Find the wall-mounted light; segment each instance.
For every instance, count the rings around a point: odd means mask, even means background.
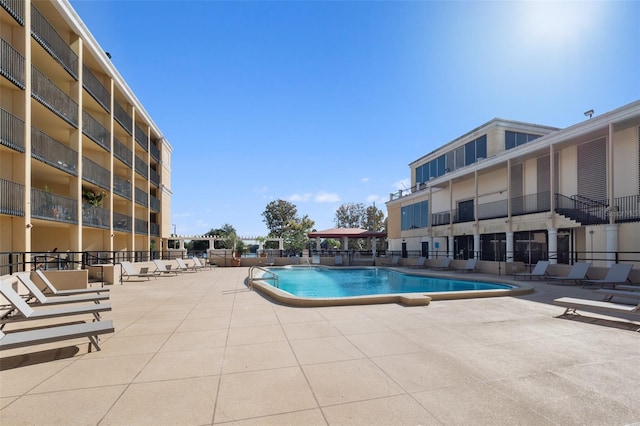
[[[27,223],[26,226],[27,229],[29,229],[33,227],[34,226],[30,223]]]
[[[594,111],[595,110],[591,109],[585,112],[584,113],[585,117],[591,118],[593,116],[594,112]]]

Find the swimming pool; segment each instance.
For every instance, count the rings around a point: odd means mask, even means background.
[[[431,299],[449,299],[511,295],[525,291],[530,286],[519,284],[514,285],[504,282],[488,282],[476,279],[462,279],[455,276],[428,276],[425,271],[404,273],[391,269],[375,267],[351,268],[337,268],[301,266],[297,267],[275,267],[265,269],[270,273],[264,273],[255,279],[249,278],[250,285],[259,289],[280,301],[290,304],[314,306],[399,302],[412,305],[427,305]]]

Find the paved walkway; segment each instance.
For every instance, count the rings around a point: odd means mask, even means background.
[[[629,322],[583,317],[576,319],[557,318],[564,310],[549,303],[559,295],[595,297],[589,290],[539,283],[535,294],[518,298],[496,298],[433,302],[427,307],[405,307],[398,304],[323,308],[292,308],[272,303],[244,286],[247,268],[224,268],[114,286],[110,292],[113,311],[104,316],[114,320],[117,332],[102,339],[102,351],[87,353],[84,341],[51,345],[4,352],[0,367],[0,425],[41,424],[58,425],[200,425],[223,424],[246,425],[514,425],[625,425],[640,422],[640,334],[629,330]]]

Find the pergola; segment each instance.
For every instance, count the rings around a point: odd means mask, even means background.
[[[348,241],[351,239],[370,239],[373,252],[375,256],[376,244],[377,238],[385,239],[387,235],[386,232],[381,232],[373,231],[357,228],[334,228],[325,230],[312,232],[308,233],[308,239],[316,238],[316,250],[321,251],[321,239],[325,238],[339,239],[342,243],[343,250],[348,250]]]

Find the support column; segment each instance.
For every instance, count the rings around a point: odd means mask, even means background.
[[[512,232],[507,232],[506,235],[506,262],[513,262],[514,250],[514,233]]]
[[[321,239],[320,237],[316,237],[316,249],[318,252],[321,251]]]
[[[433,245],[433,238],[434,237],[430,236],[426,238],[426,243],[427,241],[428,247],[427,258],[431,258],[431,254],[435,252],[435,249]]]
[[[373,237],[369,240],[371,240],[371,244],[372,256],[374,259],[376,256],[377,237]]]
[[[452,259],[454,258],[454,239],[453,235],[449,235],[448,238],[448,257]]]
[[[548,229],[548,257],[550,264],[557,264],[557,229]]]
[[[618,232],[619,224],[610,224],[605,226],[606,247],[606,251],[607,265],[605,265],[609,267],[615,264],[615,257],[618,250]]]
[[[342,243],[341,250],[343,251],[347,251],[348,249],[348,237],[342,237]]]
[[[480,255],[480,234],[474,234],[473,239],[473,248],[474,254],[473,252],[473,257],[479,259]]]

